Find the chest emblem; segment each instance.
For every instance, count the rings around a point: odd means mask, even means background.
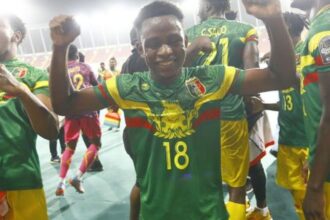
[[[194,77],[190,79],[188,79],[185,83],[187,88],[190,94],[194,97],[199,97],[203,96],[206,92],[206,88],[205,87],[199,79],[195,77]]]

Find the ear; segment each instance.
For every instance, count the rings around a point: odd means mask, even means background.
[[[206,1],[205,4],[206,13],[207,11],[208,13],[213,9],[210,3]]]
[[[137,50],[140,56],[144,58],[145,58],[145,55],[142,44],[143,43],[139,42],[137,44]]]
[[[17,44],[17,45],[21,43],[23,39],[23,36],[21,32],[19,31],[15,31],[13,34],[12,38],[12,42],[16,42]]]
[[[188,46],[189,40],[187,35],[185,33],[185,37],[184,42],[186,49]]]

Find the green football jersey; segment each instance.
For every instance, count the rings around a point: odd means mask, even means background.
[[[220,64],[232,66],[239,68],[243,68],[243,51],[247,41],[257,41],[257,30],[250,25],[244,23],[222,19],[208,19],[200,24],[192,27],[187,30],[186,33],[190,42],[201,36],[206,36],[211,39],[214,50],[208,54],[202,54],[193,62],[193,66],[208,65]],[[222,119],[227,120],[239,120],[245,117],[245,108],[242,96],[230,94],[229,93],[221,103]]]
[[[304,123],[303,108],[303,104],[301,98],[300,91],[292,87],[285,90],[279,91],[280,103],[280,109],[278,118],[278,122],[280,127],[279,136],[279,143],[287,146],[298,147],[308,147],[308,143],[306,135]],[[301,42],[296,45],[295,49],[297,64],[297,73],[300,73],[301,69],[300,64],[300,54],[303,46],[303,42]]]
[[[222,220],[228,218],[223,199],[222,185],[219,180],[221,176],[220,169],[220,133],[215,131],[220,131],[220,115],[219,102],[227,93],[232,86],[238,88],[244,76],[244,71],[238,71],[234,67],[214,66],[208,67],[184,68],[181,75],[173,84],[165,86],[158,84],[150,78],[149,72],[122,75],[109,79],[106,83],[95,88],[95,92],[104,104],[115,103],[124,111],[126,124],[128,132],[129,142],[133,143],[131,151],[139,185],[141,190],[141,219],[146,220],[174,219],[187,220]],[[234,80],[236,73],[239,73],[238,80]]]
[[[305,124],[308,140],[311,148],[310,151],[310,159],[313,160],[315,153],[318,133],[323,107],[320,96],[320,90],[318,82],[318,76],[322,74],[330,74],[330,25],[329,21],[330,13],[330,5],[319,12],[313,19],[310,26],[309,32],[304,45],[301,58],[302,72],[302,88],[301,92],[303,99],[305,110]],[[330,182],[330,173],[328,179]]]
[[[28,117],[20,100],[5,93],[0,91],[0,176],[0,191],[13,190],[34,189],[41,188],[42,184],[39,161],[36,149],[36,139],[37,135],[34,131],[31,125]],[[26,86],[35,94],[48,94],[48,74],[44,71],[35,68],[27,64],[14,59],[10,61],[3,63],[10,72],[15,76],[18,81]]]

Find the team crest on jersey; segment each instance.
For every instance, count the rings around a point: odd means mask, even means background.
[[[25,77],[28,71],[28,69],[26,68],[20,68],[18,73],[17,76],[19,78],[21,78]]]
[[[156,128],[155,136],[166,139],[181,138],[192,135],[195,131],[193,128],[193,119],[198,117],[198,110],[194,109],[190,111],[184,111],[178,103],[173,103],[165,101],[161,101],[164,109],[161,116],[155,115],[150,116],[151,121],[155,122],[155,130]]]
[[[142,83],[141,85],[141,89],[144,91],[148,91],[150,89],[150,85],[147,83]]]
[[[206,88],[205,87],[202,83],[197,77],[192,77],[194,78],[188,79],[185,83],[187,88],[190,94],[194,97],[199,97],[203,96],[206,92]]]
[[[320,55],[322,59],[322,63],[325,65],[330,65],[330,36],[328,36],[324,37],[320,42],[319,45],[319,49]]]

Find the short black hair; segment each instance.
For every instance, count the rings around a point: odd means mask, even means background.
[[[227,11],[225,14],[225,18],[228,20],[236,20],[237,16],[237,11]]]
[[[209,2],[213,8],[217,11],[225,12],[230,10],[230,4],[229,0],[203,0]]]
[[[85,61],[85,55],[81,52],[80,51],[78,52],[79,62],[80,62],[84,63]]]
[[[78,49],[76,45],[72,44],[69,45],[68,54],[68,60],[75,60],[79,59]]]
[[[6,14],[2,16],[3,18],[7,19],[10,25],[14,32],[20,32],[22,36],[21,41],[17,43],[20,44],[26,36],[27,30],[23,21],[17,16],[13,14]]]
[[[142,27],[142,23],[147,19],[155,17],[171,15],[175,17],[181,22],[183,21],[184,16],[182,12],[177,6],[172,3],[165,1],[155,1],[143,7],[140,11],[134,23],[134,27],[136,28],[138,32],[140,32]]]
[[[307,23],[305,20],[304,16],[299,14],[288,12],[283,13],[283,14],[286,24],[287,24],[290,35],[296,37],[300,36],[305,26],[306,27],[307,27]]]

